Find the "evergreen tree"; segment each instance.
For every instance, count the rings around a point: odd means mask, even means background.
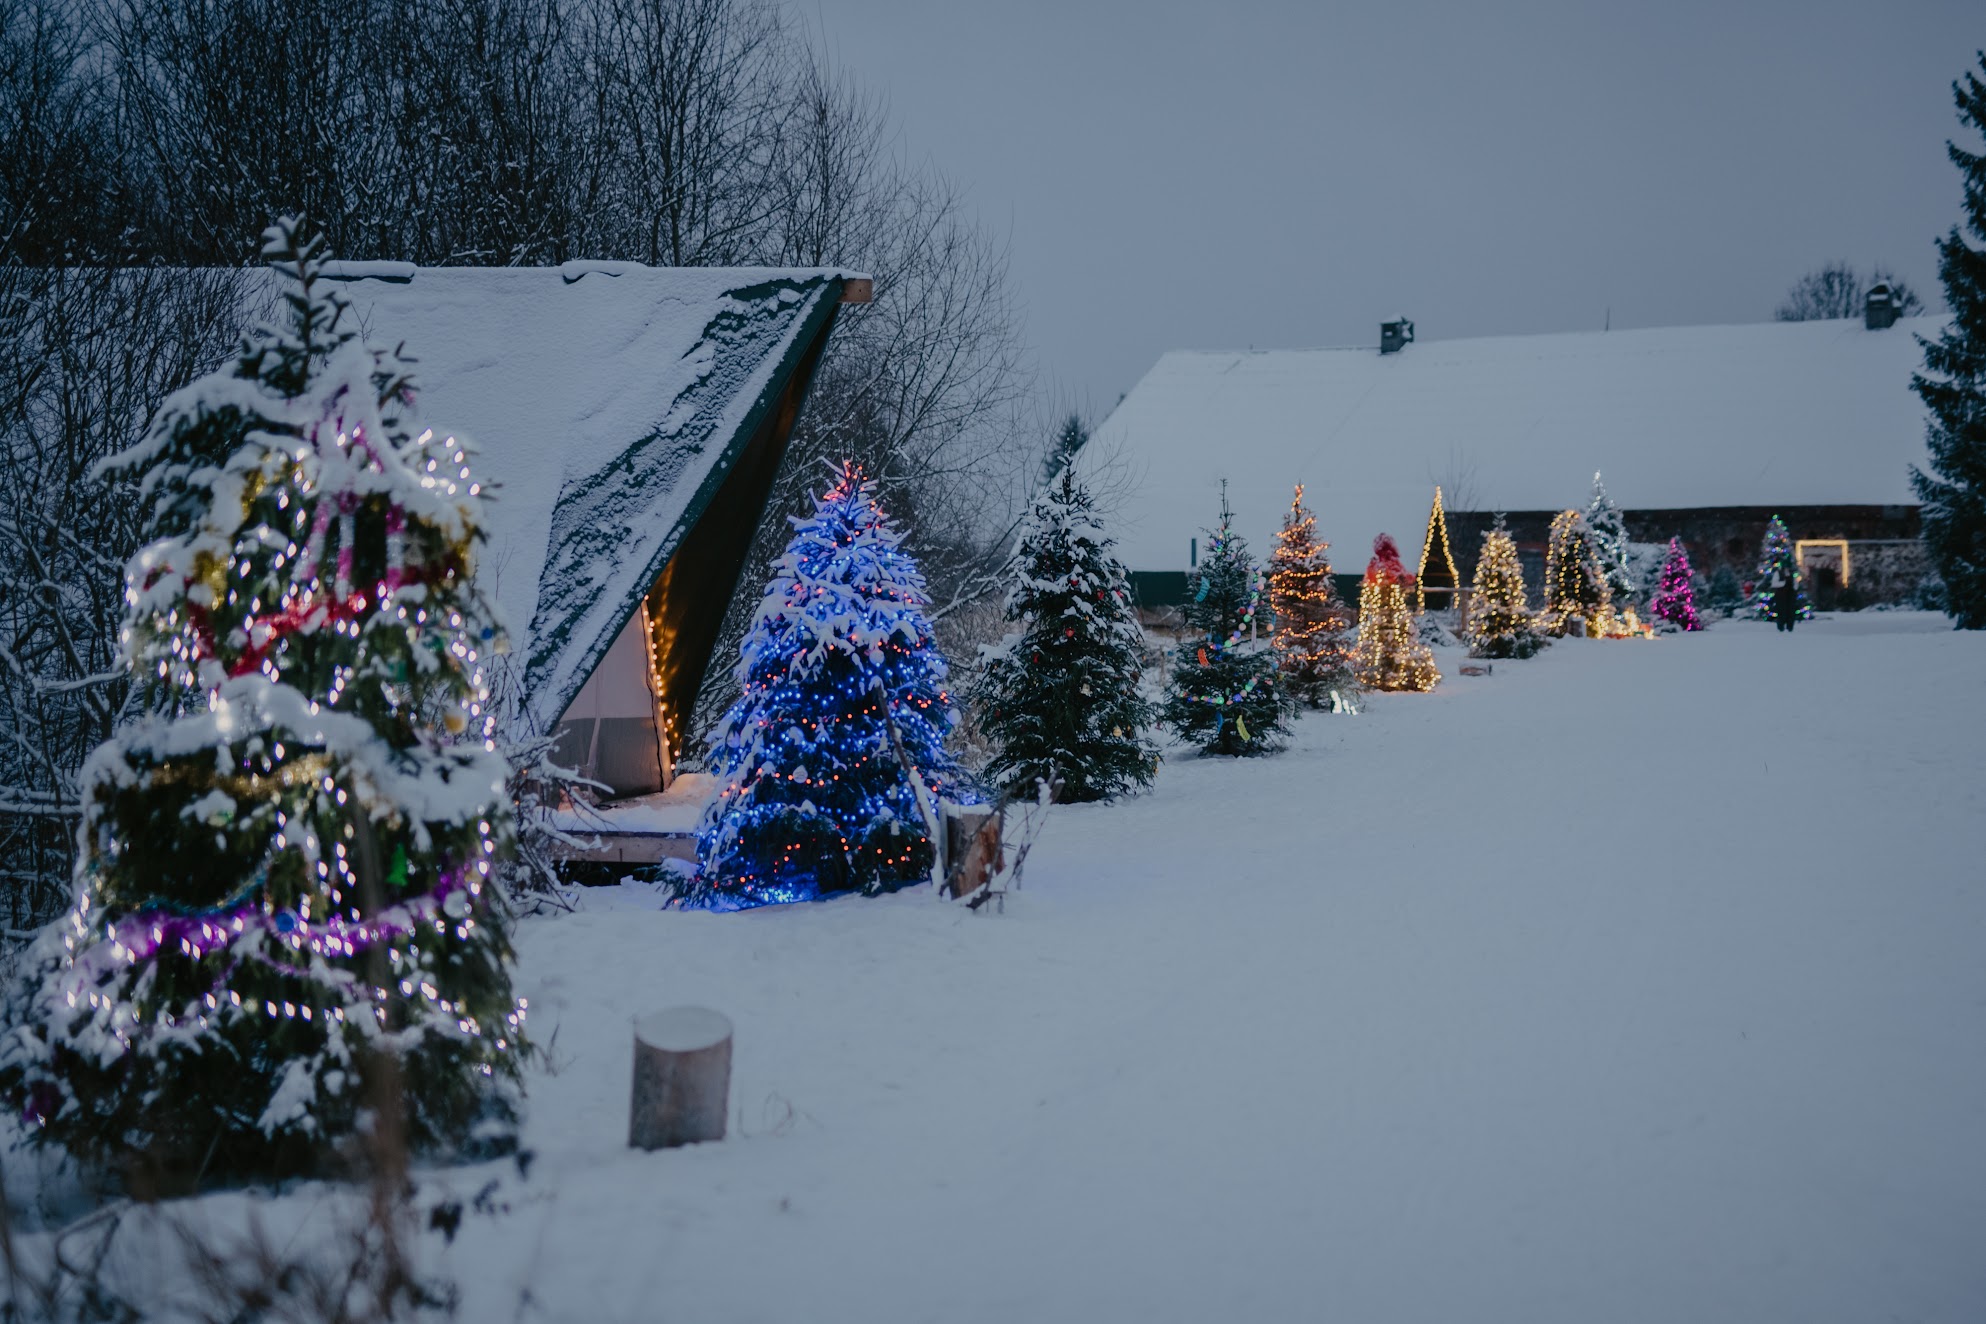
[[[1517,551],[1500,514],[1495,527],[1484,534],[1465,629],[1472,656],[1483,658],[1529,658],[1548,643],[1528,607],[1526,590]]]
[[[1793,540],[1784,522],[1776,514],[1769,523],[1763,540],[1751,602],[1752,615],[1761,620],[1773,620],[1775,615],[1774,591],[1772,580],[1775,569],[1783,569],[1793,585],[1795,619],[1812,620],[1813,609],[1804,591],[1803,581]]]
[[[1694,602],[1693,574],[1686,551],[1678,538],[1672,536],[1668,556],[1661,571],[1659,583],[1650,608],[1651,615],[1655,620],[1668,622],[1688,632],[1703,629]]]
[[[1386,691],[1430,691],[1441,679],[1430,648],[1420,640],[1416,615],[1407,602],[1406,585],[1409,579],[1400,560],[1396,542],[1387,534],[1375,538],[1374,553],[1362,582],[1355,664],[1358,681],[1367,688]]]
[[[1620,609],[1626,609],[1641,596],[1639,583],[1633,569],[1631,545],[1623,513],[1605,489],[1600,472],[1596,471],[1593,482],[1592,496],[1585,515],[1594,559],[1606,584],[1610,605]]]
[[[1413,580],[1416,611],[1424,612],[1431,607],[1439,612],[1452,606],[1453,592],[1460,584],[1447,527],[1441,487],[1436,486],[1418,568]]]
[[[1710,578],[1706,599],[1707,605],[1728,618],[1745,603],[1742,585],[1735,571],[1727,564],[1720,564]]]
[[[844,464],[809,518],[792,520],[796,532],[776,565],[742,649],[736,675],[742,692],[711,736],[709,759],[721,788],[699,825],[697,871],[683,898],[689,906],[726,910],[816,898],[841,891],[885,892],[933,878],[941,800],[960,797],[964,781],[944,745],[957,717],[945,687],[948,669],[933,643],[924,580],[875,498],[875,485],[853,464]]]
[[[1274,630],[1271,641],[1289,698],[1316,708],[1329,706],[1334,691],[1345,696],[1357,688],[1352,665],[1353,624],[1351,616],[1338,594],[1328,555],[1328,544],[1315,538],[1315,517],[1303,502],[1303,487],[1298,485],[1269,560],[1268,587]]]
[[[1945,587],[1945,609],[1960,629],[1986,629],[1986,248],[1972,248],[1956,225],[1938,243],[1940,276],[1953,317],[1937,339],[1924,341],[1925,371],[1913,377],[1913,386],[1933,415],[1927,434],[1931,471],[1912,469],[1912,482],[1922,504],[1923,539]],[[1965,229],[1986,245],[1986,155],[1947,142],[1947,153],[1964,178]],[[1971,70],[1953,88],[1960,121],[1974,130],[1986,131],[1986,84]],[[1986,54],[1979,55],[1980,65],[1986,71]]]
[[[1091,496],[1067,467],[1030,512],[1008,571],[1013,583],[1006,600],[1005,618],[1022,628],[988,651],[975,696],[986,730],[999,747],[985,774],[1016,796],[1029,796],[1037,783],[1061,781],[1060,799],[1072,802],[1104,800],[1151,782],[1157,753],[1144,738],[1154,710],[1138,693],[1144,643],[1123,566],[1108,552],[1113,542],[1097,524]]]
[[[1574,619],[1584,622],[1583,632],[1602,633],[1611,617],[1611,592],[1595,556],[1591,534],[1580,511],[1566,509],[1553,519],[1549,536],[1545,574],[1543,626],[1552,637],[1563,636],[1573,629]]]
[[[1282,748],[1287,706],[1272,652],[1259,648],[1252,638],[1261,585],[1242,539],[1231,532],[1231,514],[1223,488],[1220,527],[1210,534],[1207,552],[1189,582],[1184,611],[1188,634],[1178,652],[1161,718],[1185,741],[1200,745],[1205,754],[1258,755]]]
[[[1041,477],[1044,488],[1052,486],[1063,472],[1070,468],[1077,455],[1088,442],[1090,435],[1089,429],[1079,414],[1071,412],[1058,428],[1043,459]]]
[[[84,769],[74,911],[40,940],[0,1055],[0,1079],[42,1138],[89,1160],[123,1162],[172,1187],[198,1178],[279,1177],[321,1168],[334,1143],[365,1124],[376,1087],[403,1081],[408,1138],[421,1147],[500,1139],[521,1051],[524,1008],[510,993],[504,923],[491,870],[512,836],[483,667],[500,645],[494,610],[471,582],[486,492],[473,479],[466,444],[421,427],[404,360],[360,345],[341,296],[321,284],[322,247],[286,220],[266,233],[264,253],[287,282],[284,323],[246,337],[236,363],[172,396],[123,465],[142,471],[150,538],[126,568],[125,655],[153,713],[99,748]]]

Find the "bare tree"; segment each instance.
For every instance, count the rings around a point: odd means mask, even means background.
[[[1866,281],[1845,260],[1828,263],[1808,273],[1795,282],[1775,314],[1777,321],[1799,321],[1856,318],[1862,316],[1866,292],[1877,283],[1888,284],[1901,316],[1910,316],[1922,311],[1921,300],[1907,284],[1880,265],[1875,267]]]
[[[1,0],[0,236],[17,233],[3,260],[40,264],[74,253],[177,267],[242,265],[272,214],[309,213],[340,257],[488,266],[598,257],[671,265],[756,264],[845,267],[875,276],[874,302],[844,310],[760,533],[749,579],[784,542],[785,515],[803,507],[822,458],[856,458],[873,474],[927,571],[946,630],[978,619],[967,607],[991,590],[1007,514],[1024,500],[1043,440],[1022,412],[1030,384],[1001,244],[974,220],[957,185],[895,154],[885,107],[798,37],[776,0]],[[125,434],[107,433],[90,444],[115,449]],[[95,572],[113,594],[113,563]]]
[[[99,476],[98,463],[136,438],[164,394],[214,366],[228,350],[241,301],[240,287],[229,272],[0,266],[0,883],[0,925],[17,933],[51,916],[68,898],[68,863],[77,809],[71,778],[86,756],[127,713],[132,693],[118,661],[123,562],[137,544],[140,509],[132,487]]]
[[[624,230],[610,237],[620,256],[658,265],[714,265],[761,257],[766,237],[787,207],[779,166],[785,127],[794,107],[786,86],[791,50],[780,11],[762,0],[601,0],[591,38],[616,190],[606,205]]]

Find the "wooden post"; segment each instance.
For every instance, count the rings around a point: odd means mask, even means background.
[[[629,1136],[629,1145],[647,1150],[723,1139],[726,1127],[733,1030],[728,1018],[708,1008],[684,1006],[640,1016],[634,1024],[634,1065]]]

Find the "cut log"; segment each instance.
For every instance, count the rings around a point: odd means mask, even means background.
[[[634,1060],[629,1145],[647,1150],[723,1139],[726,1127],[733,1027],[724,1015],[706,1008],[685,1006],[652,1013],[637,1019],[634,1028]]]

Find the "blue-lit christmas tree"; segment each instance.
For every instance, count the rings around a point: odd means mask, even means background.
[[[722,786],[699,826],[697,870],[683,898],[686,905],[723,910],[804,900],[844,891],[884,892],[932,879],[941,801],[962,798],[963,777],[943,746],[956,719],[944,660],[933,645],[924,581],[859,468],[845,464],[809,518],[795,520],[795,534],[776,566],[741,653],[737,674],[742,692],[713,735],[709,757]]]

